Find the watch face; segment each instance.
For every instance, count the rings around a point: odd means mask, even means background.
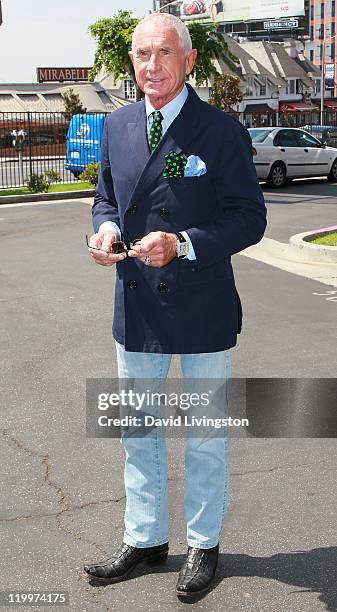
[[[177,245],[177,255],[178,257],[182,257],[187,255],[189,250],[189,246],[188,242],[184,242],[182,243],[178,242]]]

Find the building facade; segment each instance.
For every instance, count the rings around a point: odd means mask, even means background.
[[[309,60],[322,69],[323,62],[331,78],[329,84],[335,97],[337,95],[336,84],[336,65],[337,61],[336,52],[336,0],[310,0],[309,27],[309,39],[306,45],[306,54]]]

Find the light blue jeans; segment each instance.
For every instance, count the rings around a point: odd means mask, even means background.
[[[152,547],[169,541],[168,521],[167,457],[165,437],[155,435],[142,438],[124,437],[120,439],[125,451],[125,464],[124,477],[126,497],[124,542],[135,547]],[[185,486],[184,509],[188,545],[198,548],[207,549],[217,545],[228,502],[229,474],[229,440],[227,432],[220,436],[208,439],[200,444],[200,439],[187,434],[185,449]],[[170,366],[172,355],[168,354],[132,352],[125,350],[123,346],[116,342],[119,379],[166,379]],[[229,381],[231,374],[231,361],[230,350],[220,352],[196,354],[182,354],[180,358],[183,377],[189,379],[203,379],[214,378]],[[228,396],[226,383],[226,393],[224,398],[225,410],[227,410]]]

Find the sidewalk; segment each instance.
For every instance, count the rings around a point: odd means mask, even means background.
[[[289,245],[269,238],[264,237],[261,242],[241,252],[241,255],[257,260],[280,269],[303,277],[308,278],[333,287],[337,287],[337,268],[336,263],[325,263],[327,262],[318,263],[307,261],[297,261],[293,251]]]

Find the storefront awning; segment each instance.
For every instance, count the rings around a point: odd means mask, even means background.
[[[328,108],[330,110],[337,111],[337,100],[336,100],[330,99],[332,100],[324,100],[324,107]]]
[[[312,112],[320,110],[315,106],[314,105],[303,102],[285,102],[281,104],[280,105],[280,109],[279,107],[280,112]]]
[[[245,114],[260,113],[268,113],[275,112],[275,110],[271,108],[268,104],[264,103],[260,103],[262,104],[253,104],[247,105],[244,112]]]

